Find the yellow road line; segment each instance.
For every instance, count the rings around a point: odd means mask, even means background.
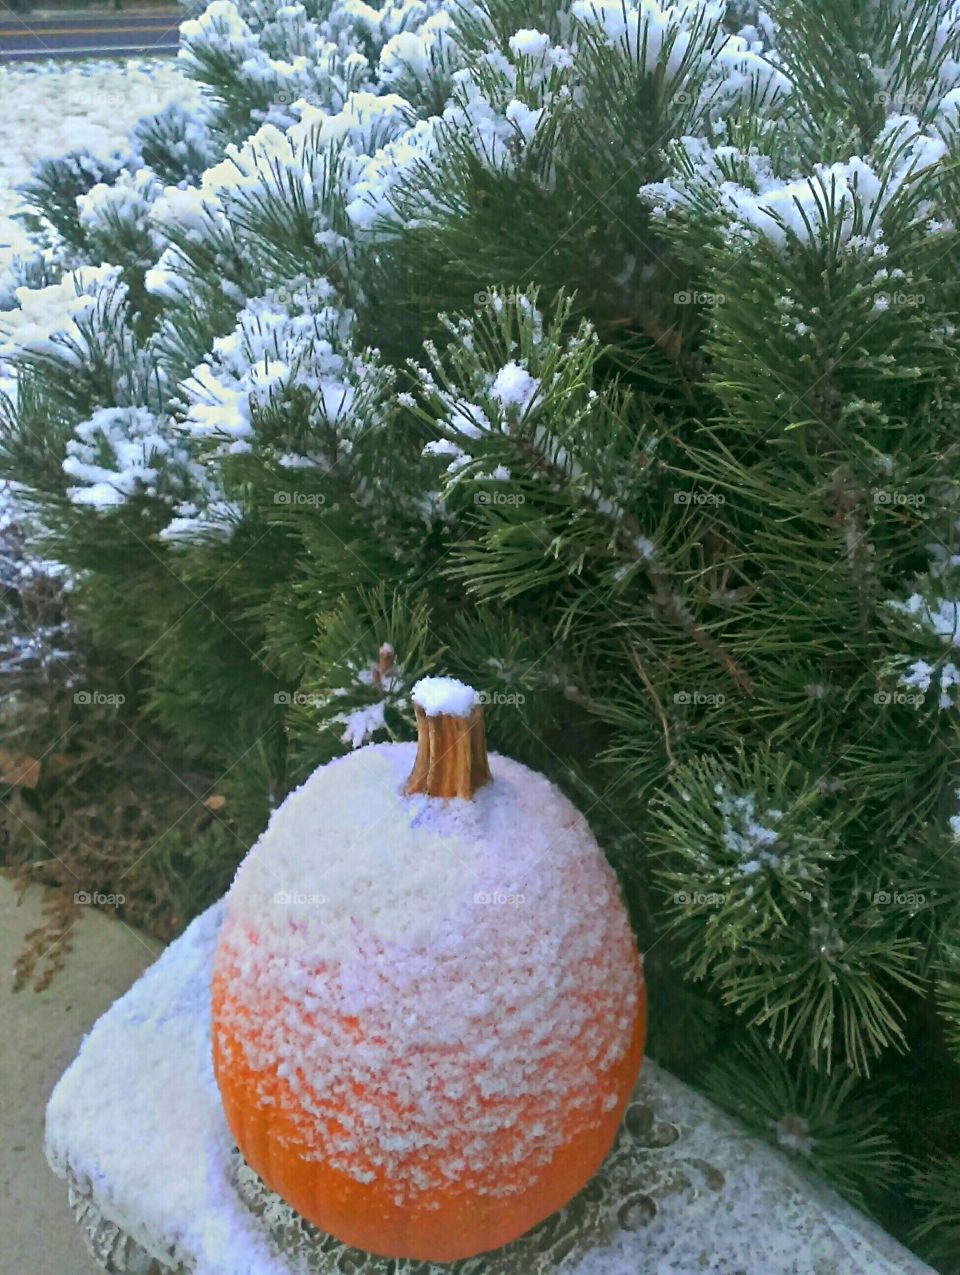
[[[135,33],[154,34],[157,30],[164,31],[176,29],[177,24],[161,23],[156,29],[149,26],[96,28],[90,27],[84,27],[77,29],[50,29],[46,28],[36,31],[0,30],[0,38],[7,39],[42,39],[48,36],[79,35],[87,34],[94,35],[110,35]]]

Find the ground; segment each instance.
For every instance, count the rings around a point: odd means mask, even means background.
[[[84,1248],[68,1209],[64,1187],[47,1168],[42,1149],[43,1116],[49,1093],[95,1020],[134,980],[157,953],[161,945],[86,908],[70,933],[72,948],[64,966],[46,991],[13,990],[14,963],[25,948],[25,935],[40,923],[41,890],[32,888],[19,904],[12,882],[0,876],[0,964],[6,973],[1,989],[0,1090],[4,1097],[0,1126],[0,1275],[91,1275],[97,1268]],[[0,97],[3,101],[3,144],[0,148],[0,277],[16,253],[29,251],[29,241],[12,216],[21,204],[15,187],[28,177],[33,161],[83,146],[102,156],[121,145],[135,120],[191,93],[172,59],[0,65]]]
[[[123,143],[129,129],[142,116],[153,113],[175,99],[186,105],[195,89],[182,76],[174,59],[159,59],[31,63],[0,65],[0,94],[4,103],[4,138],[0,153],[0,275],[14,254],[30,248],[23,230],[11,217],[21,205],[15,187],[29,176],[32,162],[84,146],[101,157]]]
[[[6,972],[0,991],[0,1092],[4,1097],[0,1127],[0,1275],[91,1275],[99,1269],[86,1252],[68,1208],[65,1187],[48,1168],[42,1148],[44,1114],[49,1094],[95,1021],[159,953],[160,944],[86,907],[69,933],[71,949],[63,968],[44,992],[35,992],[30,985],[14,993],[12,973],[29,931],[41,924],[42,890],[32,886],[20,901],[12,881],[0,875],[0,967]]]

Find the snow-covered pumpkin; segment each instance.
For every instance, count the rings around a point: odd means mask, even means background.
[[[306,1218],[345,1243],[385,1256],[450,1262],[512,1241],[567,1202],[597,1170],[611,1145],[642,1060],[646,1000],[641,967],[617,884],[582,815],[543,775],[485,749],[482,711],[471,688],[448,678],[430,678],[413,688],[419,744],[369,745],[320,768],[277,809],[266,831],[240,866],[228,899],[212,975],[213,1062],[227,1120],[243,1156],[269,1186]]]

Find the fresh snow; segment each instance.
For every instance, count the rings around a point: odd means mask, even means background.
[[[0,64],[0,97],[3,101],[3,144],[0,148],[0,279],[14,254],[29,254],[33,249],[23,228],[11,218],[22,206],[16,187],[28,179],[33,164],[40,159],[57,157],[71,150],[86,149],[101,160],[125,151],[126,135],[139,118],[159,110],[174,100],[188,110],[199,93],[169,58],[125,61],[93,61]]]
[[[186,470],[191,462],[181,440],[174,432],[169,421],[160,420],[144,407],[98,408],[89,419],[75,427],[73,437],[67,441],[63,471],[80,485],[67,488],[67,495],[74,504],[106,508],[120,505],[139,492],[157,497],[165,468],[174,473],[176,467]]]
[[[515,361],[511,361],[501,368],[494,379],[490,394],[505,408],[515,407],[521,415],[526,413],[538,392],[540,383]]]
[[[412,692],[413,703],[422,709],[427,716],[434,716],[443,714],[460,717],[469,717],[477,701],[476,693],[473,688],[452,677],[427,677],[418,681],[414,686]]]
[[[401,795],[417,749],[406,744],[372,744],[321,768],[283,804],[236,874],[213,972],[230,990],[214,1027],[221,1050],[240,1050],[260,1085],[250,1102],[283,1102],[277,1078],[295,1094],[292,1116],[308,1148],[360,1182],[386,1174],[400,1206],[455,1180],[471,1193],[499,1198],[518,1190],[517,1164],[532,1181],[572,1131],[594,1126],[618,1101],[603,1079],[629,1048],[638,993],[633,940],[614,876],[579,812],[546,778],[494,753],[490,758],[493,781],[468,802]],[[430,711],[466,711],[474,692],[448,679],[427,679],[417,692]],[[344,1026],[361,1023],[362,1036]]]
[[[100,296],[119,282],[120,267],[104,264],[98,267],[83,266],[62,278],[60,283],[41,288],[18,287],[14,293],[20,307],[0,314],[0,359],[17,348],[37,354],[54,354],[63,359],[76,359],[71,344],[80,341],[80,332],[75,321],[87,316],[95,307]]]
[[[115,181],[108,183],[99,183],[77,198],[78,214],[81,225],[88,235],[101,234],[108,242],[118,225],[130,230],[144,228],[151,237],[157,253],[163,245],[151,224],[150,210],[159,193],[160,186],[154,174],[148,169],[140,169],[134,172],[123,171]]]
[[[950,646],[960,646],[960,600],[941,598],[931,602],[919,594],[913,594],[903,603],[891,602],[891,608],[915,619],[919,627],[934,634]]]
[[[348,712],[336,715],[330,720],[345,726],[341,737],[342,741],[355,749],[363,745],[376,733],[385,728],[385,701],[378,701],[373,704],[362,706]]]
[[[513,53],[518,56],[541,57],[550,46],[550,37],[546,34],[535,29],[529,29],[525,28],[518,31],[510,38],[509,45]]]
[[[911,620],[917,639],[937,639],[949,649],[955,650],[960,647],[960,600],[941,597],[931,598],[915,592],[904,601],[894,600],[888,602],[889,609]],[[904,668],[899,678],[899,684],[908,689],[918,691],[924,696],[933,688],[937,693],[937,705],[940,710],[949,710],[960,704],[960,665],[947,658],[938,658],[934,664],[923,658],[913,660],[903,655]]]
[[[745,38],[719,30],[711,48],[697,60],[691,56],[706,16],[722,16],[722,6],[697,0],[677,0],[663,5],[656,0],[574,0],[570,10],[576,21],[632,61],[641,61],[646,71],[651,72],[661,68],[668,79],[690,75],[699,65],[707,74],[711,93],[729,96],[755,91],[761,100],[790,92],[790,82],[775,66],[752,49]]]
[[[882,242],[883,214],[917,174],[943,160],[949,150],[943,137],[922,131],[915,116],[890,115],[876,145],[889,148],[898,158],[889,180],[868,159],[858,155],[828,164],[814,164],[811,173],[785,178],[775,175],[768,156],[751,152],[741,154],[729,146],[715,147],[703,137],[679,138],[671,147],[678,158],[679,175],[643,186],[639,192],[658,216],[695,206],[699,199],[711,203],[743,237],[761,236],[782,250],[791,242],[809,243],[818,240],[833,222],[839,223],[839,240],[855,249],[866,250],[881,258],[886,255],[886,245]],[[729,165],[734,158],[749,170],[748,183],[733,181],[729,175]],[[931,234],[946,227],[930,224]]]
[[[724,820],[722,835],[723,844],[740,858],[739,870],[742,875],[751,875],[761,870],[764,866],[774,869],[780,866],[780,855],[775,852],[779,838],[777,827],[783,817],[783,812],[776,810],[765,810],[763,817],[768,823],[762,822],[758,815],[756,798],[751,794],[735,795],[720,791],[718,795],[718,808]]]
[[[96,1023],[52,1095],[46,1116],[46,1152],[56,1171],[70,1175],[101,1214],[130,1234],[166,1266],[181,1264],[195,1275],[304,1275],[309,1249],[316,1266],[318,1244],[304,1240],[294,1213],[253,1183],[253,1175],[238,1162],[221,1107],[211,1065],[209,995],[210,970],[224,908],[219,902],[197,920]],[[796,1254],[802,1254],[803,1270],[852,1271],[874,1275],[930,1275],[927,1268],[821,1184],[797,1171],[784,1155],[750,1137],[716,1107],[648,1060],[634,1095],[634,1112],[648,1120],[655,1113],[653,1153],[645,1124],[637,1143],[625,1127],[603,1169],[601,1200],[585,1214],[569,1208],[550,1222],[546,1237],[528,1234],[519,1247],[461,1264],[466,1268],[531,1272],[547,1261],[556,1275],[686,1275],[703,1268],[704,1251],[729,1270],[758,1275],[797,1269]],[[449,1266],[375,1260],[326,1242],[321,1261],[338,1270],[414,1268],[423,1275],[444,1275]],[[657,1201],[656,1218],[636,1209],[640,1179]],[[283,1255],[272,1245],[271,1232],[285,1235]],[[656,1140],[660,1134],[677,1137],[670,1146]],[[248,1201],[266,1204],[262,1217]]]
[[[134,1234],[160,1236],[186,1254],[196,1255],[196,1275],[284,1275],[290,1268],[271,1253],[266,1239],[232,1188],[228,1174],[234,1142],[224,1118],[209,1052],[209,961],[222,913],[222,903],[204,913],[92,1030],[80,1050],[82,1065],[71,1068],[56,1086],[47,1111],[46,1150],[52,1164],[63,1172],[67,1163],[94,1183],[105,1208],[126,1219]],[[104,1129],[114,1126],[116,1094],[124,1094],[124,1105],[139,1117],[136,1128],[115,1139],[104,1137]],[[149,1118],[160,1094],[172,1118],[158,1121]],[[101,1083],[94,1090],[83,1083],[89,1067],[95,1070]],[[158,1166],[162,1166],[162,1190],[156,1190]],[[130,1071],[129,1060],[138,1057],[137,1071]]]
[[[395,84],[407,77],[424,84],[434,72],[453,68],[459,55],[450,37],[453,22],[450,12],[440,11],[430,16],[417,31],[404,30],[392,36],[381,50],[379,69],[383,84]]]
[[[198,100],[198,90],[168,58],[124,61],[82,61],[0,64],[0,99],[3,103],[3,144],[0,148],[0,297],[9,290],[9,272],[16,257],[29,257],[35,250],[23,225],[14,218],[25,207],[17,188],[29,179],[33,165],[41,159],[58,157],[72,150],[87,150],[97,160],[109,160],[126,152],[127,134],[140,117],[156,112],[174,101],[187,110]],[[123,177],[116,195],[96,186],[81,206],[81,218],[92,227],[108,207],[135,199],[136,178]],[[14,398],[15,380],[4,364],[4,351],[0,347],[0,391]],[[38,321],[49,333],[57,329],[54,294],[48,289],[41,303],[49,308],[49,318]],[[63,314],[69,314],[72,307],[69,281],[65,281]]]

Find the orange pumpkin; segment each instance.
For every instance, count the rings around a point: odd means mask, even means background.
[[[240,868],[229,896],[212,977],[213,1061],[228,1124],[247,1163],[299,1213],[343,1242],[380,1255],[446,1262],[495,1248],[518,1237],[568,1201],[596,1171],[610,1147],[641,1064],[646,1003],[641,967],[614,877],[580,814],[544,777],[495,754],[488,760],[474,692],[451,679],[426,679],[414,689],[419,745],[372,745],[322,767],[282,805]]]

